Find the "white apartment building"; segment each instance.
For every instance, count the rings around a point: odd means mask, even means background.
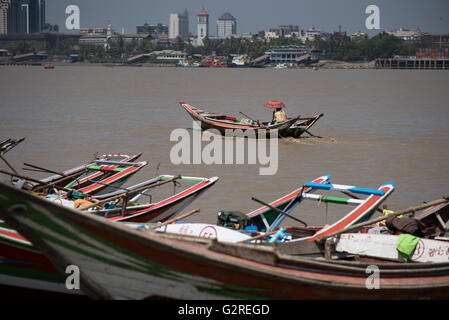
[[[187,9],[186,8],[182,14],[176,13],[174,13],[170,14],[169,23],[169,35],[168,35],[170,39],[174,39],[180,36],[185,40],[187,40],[188,35],[189,31],[189,21]]]
[[[217,36],[219,37],[223,37],[228,38],[237,33],[237,24],[236,19],[229,13],[227,12],[222,15],[221,15],[217,21]]]

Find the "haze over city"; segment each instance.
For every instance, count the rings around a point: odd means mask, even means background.
[[[60,32],[69,32],[65,27],[65,8],[72,3],[80,7],[81,27],[94,27],[105,26],[111,23],[117,32],[135,33],[137,25],[162,23],[167,26],[170,13],[180,13],[186,8],[189,13],[189,22],[190,32],[196,34],[196,15],[203,8],[209,13],[210,29],[212,34],[216,33],[216,22],[219,16],[226,12],[230,12],[237,20],[237,33],[254,33],[284,24],[291,24],[298,25],[302,30],[313,26],[319,30],[330,32],[338,30],[339,26],[349,33],[360,31],[365,32],[371,36],[383,30],[395,30],[401,28],[414,30],[418,28],[425,32],[434,33],[447,33],[449,29],[449,2],[444,0],[418,1],[399,0],[395,1],[383,0],[343,0],[339,1],[327,0],[312,1],[270,0],[246,1],[229,0],[224,2],[215,0],[193,0],[185,1],[179,0],[161,1],[131,0],[126,2],[119,0],[46,0],[46,18],[47,22],[60,25]],[[380,8],[380,30],[366,30],[365,21],[368,16],[365,12],[366,6],[374,4]]]

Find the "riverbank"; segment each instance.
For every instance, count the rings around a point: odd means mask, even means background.
[[[331,60],[321,60],[316,64],[317,68],[326,69],[375,69],[375,60],[374,60],[370,62],[350,62]]]
[[[31,66],[42,65],[47,62],[51,62],[56,66],[94,66],[117,67],[178,67],[175,63],[171,64],[165,63],[166,64],[148,63],[131,64],[121,63],[102,63],[80,62],[59,61],[57,60],[47,59],[49,60],[45,60],[37,62],[22,62],[0,61],[0,65]],[[317,63],[312,65],[302,65],[291,67],[298,69],[313,69],[314,67],[318,69],[375,69],[375,61],[369,62],[349,62],[330,60],[321,60]],[[264,68],[275,68],[272,66],[267,66]]]

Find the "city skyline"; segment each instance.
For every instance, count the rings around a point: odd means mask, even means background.
[[[169,1],[155,0],[150,3],[144,0],[131,0],[126,2],[115,0],[47,0],[46,17],[48,23],[59,24],[61,32],[70,33],[65,27],[65,7],[71,4],[79,6],[81,14],[81,27],[94,27],[105,26],[111,23],[116,31],[124,29],[126,33],[136,33],[136,26],[146,23],[153,25],[160,23],[168,26],[170,14],[182,11],[187,8],[190,16],[189,31],[195,34],[197,29],[197,21],[196,16],[203,8],[210,14],[211,33],[215,34],[215,26],[219,17],[225,12],[229,12],[237,19],[239,26],[239,33],[256,33],[262,30],[267,31],[272,28],[285,24],[297,25],[302,29],[306,30],[312,26],[324,32],[338,31],[341,25],[341,30],[350,33],[361,31],[371,36],[383,30],[395,30],[402,28],[413,30],[419,29],[433,34],[444,33],[449,33],[449,2],[442,0],[432,0],[428,2],[399,0],[393,2],[386,0],[348,0],[334,1],[330,0],[310,1],[295,1],[281,0],[274,2],[267,0],[245,2],[230,0],[225,3],[213,0],[207,1],[192,0],[188,1],[174,0]],[[376,4],[380,10],[380,30],[366,30],[365,21],[369,15],[365,13],[366,6]]]

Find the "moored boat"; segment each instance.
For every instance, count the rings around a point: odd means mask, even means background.
[[[48,202],[24,191],[0,183],[0,215],[40,248],[55,265],[60,273],[64,274],[68,265],[75,265],[81,270],[80,287],[90,298],[111,299],[141,299],[163,297],[179,299],[254,298],[299,299],[446,299],[449,288],[449,262],[405,264],[380,263],[375,265],[380,273],[375,289],[367,284],[369,263],[353,261],[338,261],[287,254],[279,250],[277,246],[264,246],[222,243],[202,238],[183,237],[133,229],[121,224],[114,223],[93,215],[86,215]],[[293,244],[300,246],[308,243],[302,241]]]

